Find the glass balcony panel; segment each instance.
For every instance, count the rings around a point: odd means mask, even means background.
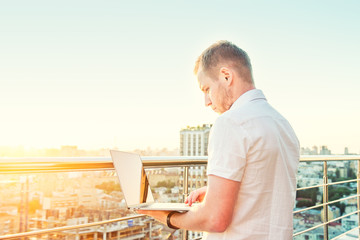
[[[170,167],[166,168],[146,168],[146,174],[148,178],[155,201],[160,202],[183,202],[183,189],[182,185],[183,179],[181,177],[183,173],[183,169],[180,167]]]

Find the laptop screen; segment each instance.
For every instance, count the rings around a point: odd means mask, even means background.
[[[142,203],[154,202],[153,196],[145,174],[140,156],[136,154],[112,150],[110,151],[115,169],[119,179],[121,188],[125,198],[128,207]]]

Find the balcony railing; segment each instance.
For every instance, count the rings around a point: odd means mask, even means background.
[[[355,231],[359,232],[360,226],[360,155],[348,155],[346,156],[323,156],[301,157],[300,162],[305,163],[321,162],[323,165],[323,178],[322,183],[312,186],[301,187],[296,190],[301,191],[316,188],[322,188],[323,192],[322,203],[312,206],[300,209],[294,211],[294,215],[303,213],[310,210],[318,208],[322,208],[323,212],[322,216],[323,220],[321,224],[294,233],[294,238],[298,237],[316,229],[323,228],[323,239],[329,239],[329,226],[334,223],[344,218],[357,214],[357,226],[331,239],[341,239],[342,237]],[[114,170],[111,159],[106,157],[102,158],[79,157],[73,158],[68,157],[66,158],[0,158],[0,174],[14,174],[66,172]],[[149,168],[182,167],[184,168],[182,179],[183,189],[183,200],[188,194],[188,190],[189,168],[195,166],[206,165],[207,161],[207,157],[143,157],[144,167]],[[7,239],[24,238],[38,235],[42,235],[57,233],[70,230],[76,230],[119,222],[142,217],[144,215],[134,215],[125,217],[108,220],[89,223],[38,230],[0,236],[0,239]],[[334,182],[329,182],[328,171],[328,164],[334,161],[348,161],[355,162],[357,166],[356,178],[349,180]],[[329,219],[328,208],[331,204],[353,199],[356,199],[357,205],[356,211],[354,211],[333,219]],[[332,186],[350,183],[356,183],[356,187],[357,191],[356,195],[343,197],[329,202],[329,186]]]

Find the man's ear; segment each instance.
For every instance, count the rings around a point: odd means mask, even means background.
[[[231,84],[233,80],[233,74],[231,70],[227,67],[221,67],[219,73],[220,76],[219,77],[221,81],[226,81],[224,82],[228,85],[232,85]]]

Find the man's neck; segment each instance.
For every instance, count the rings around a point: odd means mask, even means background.
[[[247,83],[239,83],[236,89],[236,86],[232,95],[232,103],[233,103],[242,95],[247,92],[251,90],[256,89],[254,85],[255,84]]]

